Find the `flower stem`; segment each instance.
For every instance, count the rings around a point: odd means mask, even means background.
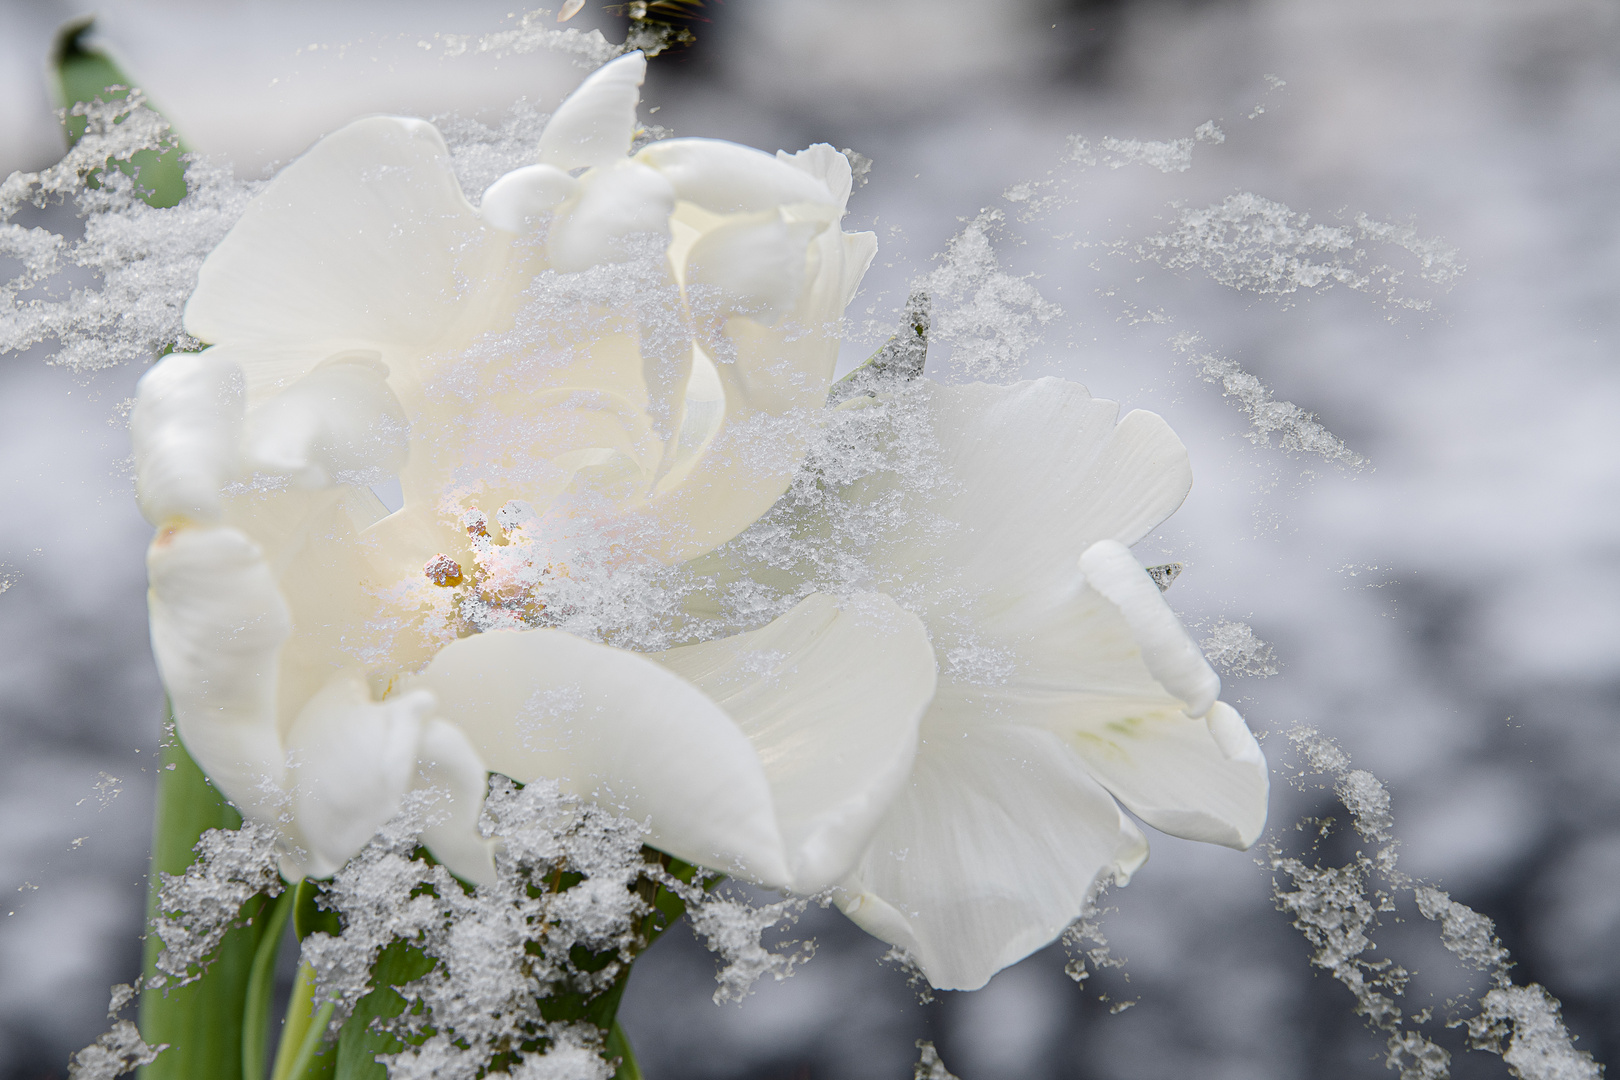
[[[314,1008],[315,976],[313,966],[301,961],[292,996],[289,1002],[271,1080],[310,1080],[330,1074],[335,1065],[335,1056],[331,1054],[316,1057],[335,1006],[330,1001],[318,1009]]]
[[[606,1048],[610,1057],[617,1057],[620,1062],[614,1080],[642,1080],[642,1074],[630,1043],[620,1023],[615,1017],[606,1041]]]
[[[164,944],[156,934],[148,933],[144,948],[145,987],[141,995],[139,1029],[148,1044],[170,1044],[141,1074],[142,1080],[245,1080],[242,1076],[242,1024],[249,976],[263,929],[266,898],[258,895],[242,906],[246,924],[232,928],[200,978],[184,986],[164,986],[154,966]],[[203,832],[211,828],[239,828],[242,818],[210,784],[180,743],[171,721],[166,728],[159,782],[149,887],[148,922],[158,908],[162,874],[182,875],[194,859],[194,847]]]
[[[262,1080],[265,1072],[270,1007],[272,1002],[276,964],[285,927],[294,906],[296,890],[289,886],[272,903],[265,918],[265,924],[249,973],[242,1023],[242,1072],[244,1080]]]

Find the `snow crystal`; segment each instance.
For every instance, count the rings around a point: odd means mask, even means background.
[[[932,339],[949,347],[951,368],[967,378],[991,381],[1009,381],[1019,376],[1025,354],[1039,341],[1040,328],[1062,314],[1059,306],[1043,298],[1029,277],[1017,277],[1002,271],[992,243],[1005,217],[999,209],[985,210],[950,240],[940,265],[928,275],[926,286],[933,299]]]
[[[1312,775],[1331,777],[1334,791],[1362,839],[1377,846],[1373,856],[1359,850],[1344,866],[1328,867],[1285,855],[1274,842],[1264,847],[1273,874],[1286,876],[1288,884],[1274,876],[1273,898],[1315,949],[1311,962],[1333,974],[1356,998],[1356,1011],[1387,1035],[1387,1066],[1406,1080],[1445,1080],[1451,1067],[1448,1053],[1415,1028],[1430,1021],[1428,1010],[1406,1017],[1397,1003],[1411,974],[1392,959],[1367,960],[1380,915],[1394,911],[1396,896],[1410,892],[1424,918],[1441,923],[1441,944],[1470,968],[1488,973],[1493,985],[1478,1001],[1478,1013],[1452,1016],[1445,1025],[1465,1028],[1469,1048],[1500,1054],[1514,1075],[1529,1080],[1597,1080],[1603,1072],[1588,1054],[1578,1050],[1561,1020],[1558,1002],[1541,985],[1513,986],[1510,962],[1490,920],[1436,888],[1414,880],[1397,869],[1397,848],[1389,792],[1369,771],[1352,768],[1348,755],[1331,740],[1304,727],[1288,733]],[[1315,823],[1318,843],[1330,830],[1327,824]]]
[[[278,896],[284,888],[277,867],[279,833],[273,828],[247,821],[240,829],[208,829],[195,844],[196,858],[183,875],[161,874],[157,910],[151,926],[164,945],[155,962],[158,973],[147,980],[148,987],[181,986],[199,979],[228,931],[239,922],[242,905],[257,895]]]
[[[1184,570],[1184,563],[1168,563],[1147,567],[1146,571],[1161,593],[1166,592]]]
[[[767,974],[780,981],[790,976],[797,965],[810,959],[816,950],[814,940],[789,943],[785,951],[771,951],[760,942],[764,932],[781,925],[793,923],[809,902],[802,897],[756,907],[741,901],[719,896],[711,896],[688,908],[688,918],[694,932],[723,962],[716,976],[719,985],[713,996],[716,1003],[739,1002],[751,993],[754,983]]]
[[[54,340],[59,345],[52,362],[83,371],[134,361],[145,364],[167,348],[200,348],[181,328],[182,309],[195,284],[199,267],[244,209],[252,185],[235,182],[227,169],[190,156],[186,170],[187,194],[176,207],[158,208],[143,203],[136,181],[106,163],[127,160],[142,150],[160,151],[175,145],[168,123],[145,106],[138,90],[120,100],[75,105],[70,114],[87,119],[86,132],[59,163],[37,173],[14,173],[0,184],[0,256],[20,263],[20,271],[0,287],[0,353]],[[43,207],[70,199],[86,220],[83,236],[71,241],[42,227],[26,227],[12,220],[25,206]],[[99,279],[99,286],[81,284],[86,273]]]
[[[120,1019],[93,1044],[75,1053],[69,1067],[69,1080],[109,1080],[127,1074],[154,1061],[167,1044],[152,1047],[145,1043],[134,1023],[126,1019]]]
[[[919,1059],[914,1068],[914,1080],[958,1080],[958,1078],[946,1068],[933,1043],[927,1040],[918,1040],[915,1044],[920,1053]]]
[[[1257,637],[1249,625],[1239,621],[1222,619],[1213,624],[1200,643],[1209,662],[1223,672],[1233,675],[1264,677],[1276,676],[1280,671],[1272,646]]]
[[[1181,333],[1172,340],[1177,351],[1188,354],[1206,381],[1220,383],[1224,396],[1235,398],[1252,421],[1248,437],[1255,445],[1270,446],[1274,434],[1280,446],[1287,451],[1317,454],[1329,461],[1356,470],[1364,468],[1369,460],[1352,450],[1317,421],[1314,415],[1287,401],[1277,401],[1259,379],[1244,370],[1233,360],[1208,353],[1193,353],[1202,340],[1196,334]]]
[[[546,25],[552,13],[544,8],[524,12],[515,28],[481,35],[461,34],[436,34],[445,56],[456,57],[471,53],[486,54],[494,58],[526,54],[544,49],[576,57],[582,66],[594,68],[636,47],[611,43],[598,30],[582,31],[576,28],[559,29]],[[431,43],[423,42],[424,47],[431,48]]]
[[[1432,301],[1405,293],[1407,271],[1371,261],[1373,245],[1393,246],[1417,257],[1417,278],[1447,288],[1465,270],[1458,253],[1438,240],[1421,238],[1410,226],[1392,225],[1359,213],[1350,227],[1312,223],[1307,215],[1252,193],[1242,191],[1206,208],[1182,208],[1174,227],[1131,247],[1136,256],[1175,270],[1200,269],[1221,285],[1276,297],[1340,284],[1357,291],[1383,294],[1387,302],[1402,308],[1429,310]]]

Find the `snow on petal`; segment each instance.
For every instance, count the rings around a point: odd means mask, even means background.
[[[552,777],[569,790],[651,822],[649,842],[681,858],[774,885],[786,884],[790,877],[766,775],[748,738],[716,703],[697,688],[646,657],[586,641],[555,629],[486,632],[448,644],[406,688],[430,688],[440,703],[440,715],[460,728],[489,768],[523,782]]]
[[[1125,880],[1147,857],[1142,835],[1072,753],[1052,733],[1009,725],[984,727],[943,688],[925,728],[912,778],[885,816],[865,856],[837,895],[840,908],[862,928],[908,951],[936,988],[969,990],[981,987],[998,971],[1053,941],[1078,914],[1098,880]]]
[[[923,624],[881,593],[860,595],[842,601],[818,592],[760,630],[653,654],[654,658],[704,691],[729,714],[760,753],[792,868],[791,888],[809,894],[834,883],[852,867],[881,815],[910,772],[916,747],[917,725],[935,690],[935,664]]]
[[[274,822],[284,808],[285,765],[276,723],[276,691],[279,652],[291,629],[290,614],[259,548],[240,531],[226,526],[165,529],[154,540],[147,555],[149,615],[154,656],[171,700],[178,733],[187,750],[223,793],[245,813]]]
[[[539,144],[539,161],[564,171],[577,168],[610,165],[628,155],[636,125],[636,111],[646,70],[646,58],[640,51],[629,53],[598,68],[558,106],[542,133]]]
[[[1220,679],[1170,609],[1160,590],[1124,545],[1114,540],[1102,540],[1091,546],[1080,556],[1080,567],[1089,585],[1116,606],[1129,626],[1149,671],[1158,682],[1181,700],[1190,716],[1202,717],[1220,695]]]
[[[141,376],[130,422],[137,470],[137,494],[143,515],[155,526],[175,517],[216,522],[221,514],[221,490],[237,469],[237,445],[242,419],[242,373],[237,366],[211,349],[198,353],[171,353]]]

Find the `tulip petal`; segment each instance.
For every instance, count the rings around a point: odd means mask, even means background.
[[[1185,703],[1188,715],[1201,718],[1220,695],[1220,680],[1181,625],[1155,583],[1124,545],[1114,540],[1104,540],[1092,545],[1081,555],[1079,564],[1088,584],[1117,607],[1127,623],[1153,678]]]
[[[677,199],[691,202],[715,214],[758,212],[798,203],[809,203],[842,208],[842,204],[819,176],[752,147],[715,139],[687,138],[656,141],[636,154],[634,159],[657,169],[672,183]]]
[[[1017,669],[1000,684],[958,687],[988,721],[1037,725],[1058,735],[1083,759],[1091,774],[1143,821],[1172,835],[1244,849],[1257,840],[1266,819],[1269,784],[1264,756],[1236,712],[1218,700],[1209,705],[1203,719],[1193,717],[1188,699],[1208,690],[1208,682],[1194,677],[1177,692],[1159,679],[1133,625],[1119,607],[1077,575],[1066,591],[1050,593],[1041,609],[1032,602],[1014,606],[990,628],[1000,642],[1016,642]],[[1162,608],[1161,647],[1178,656],[1197,650],[1166,606]],[[1133,557],[1126,553],[1133,573],[1141,575],[1152,595],[1135,597],[1143,607],[1164,602]]]
[[[841,602],[826,594],[814,594],[760,630],[655,654],[651,657],[703,690],[728,713],[752,743],[763,763],[792,868],[791,888],[809,894],[833,884],[850,869],[887,806],[910,772],[917,742],[917,725],[935,690],[935,668],[931,646],[921,622],[882,594],[863,594]]]
[[[333,679],[306,703],[287,738],[288,757],[293,771],[293,811],[308,854],[304,873],[319,877],[333,873],[364,847],[382,826],[400,810],[404,793],[412,781],[423,723],[435,705],[431,694],[424,691],[399,695],[380,702],[373,701],[362,676],[350,671]]]
[[[258,342],[288,351],[293,347],[312,349],[311,363],[343,348],[396,344],[424,350],[443,337],[459,314],[484,249],[474,241],[484,232],[475,212],[463,197],[442,138],[429,122],[394,117],[374,117],[352,123],[320,141],[273,179],[201,267],[197,288],[185,308],[185,329],[205,341]],[[246,368],[251,391],[261,383],[261,372]],[[277,369],[278,379],[303,373]]]
[[[552,777],[567,791],[621,808],[626,815],[651,822],[650,842],[678,857],[773,885],[784,885],[790,876],[773,810],[768,782],[752,745],[722,709],[698,689],[646,657],[583,640],[558,630],[488,631],[447,645],[407,687],[432,689],[440,704],[440,715],[460,728],[489,768],[523,782]]]
[[[1083,386],[1053,378],[1011,385],[923,386],[929,423],[954,484],[927,493],[927,525],[892,548],[885,565],[901,576],[921,558],[939,558],[980,588],[1035,592],[1071,575],[1076,554],[1103,538],[1133,544],[1170,515],[1183,502],[1192,480],[1185,447],[1158,415],[1135,410],[1116,424],[1117,404],[1092,397]],[[944,533],[932,525],[940,517],[961,527]]]
[[[423,727],[419,753],[420,766],[416,783],[417,790],[432,790],[435,796],[428,825],[421,838],[432,854],[455,874],[478,884],[494,884],[493,842],[484,839],[477,826],[487,788],[487,770],[475,748],[460,729],[441,719],[433,719]]]
[[[625,158],[629,152],[636,125],[636,110],[646,69],[646,58],[640,51],[629,53],[602,66],[585,79],[556,109],[542,133],[539,145],[539,162],[565,171],[577,168],[610,165]]]
[[[928,720],[910,784],[901,792],[837,901],[846,914],[870,933],[908,950],[936,988],[970,990],[983,986],[994,973],[1053,941],[1080,912],[1095,882],[1112,876],[1123,880],[1146,859],[1146,843],[1140,833],[1068,748],[1050,732],[1009,726],[984,728],[943,687]]]
[[[142,513],[155,526],[175,517],[216,522],[221,514],[221,489],[236,471],[238,439],[242,420],[242,373],[238,365],[212,348],[199,353],[172,353],[153,366],[140,378],[130,424],[137,468],[137,492]]]
[[[592,170],[581,178],[578,195],[560,207],[550,233],[547,251],[554,269],[565,272],[578,272],[603,263],[626,262],[638,253],[632,240],[639,236],[669,237],[669,220],[676,199],[668,180],[655,170],[632,160],[620,160],[614,165]]]
[[[218,788],[245,814],[263,821],[277,821],[285,804],[285,764],[275,719],[279,653],[291,630],[290,614],[259,548],[239,530],[227,527],[196,527],[161,530],[148,551],[149,613],[153,650],[165,688],[169,689],[178,733],[186,748]]]
[[[487,189],[480,200],[479,213],[486,224],[514,234],[525,232],[532,220],[552,211],[574,195],[579,183],[566,172],[553,165],[538,164],[521,168],[505,174]]]
[[[396,473],[406,458],[409,428],[404,409],[387,382],[388,368],[369,351],[335,355],[270,399],[259,404],[246,415],[244,446],[250,466],[264,473],[289,476],[298,486],[313,489],[337,483],[374,484]]]

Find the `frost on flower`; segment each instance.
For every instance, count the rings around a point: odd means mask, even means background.
[[[226,169],[202,160],[191,160],[186,171],[187,196],[178,206],[162,208],[147,205],[135,180],[106,163],[129,160],[142,151],[163,151],[175,143],[167,124],[134,92],[124,99],[75,105],[70,114],[86,118],[86,132],[59,163],[37,173],[15,172],[0,183],[0,256],[21,263],[17,275],[0,285],[0,352],[23,349],[47,341],[59,344],[52,361],[81,371],[132,362],[144,365],[168,347],[197,348],[197,341],[182,328],[182,308],[206,256],[222,239],[246,203],[247,191]],[[25,206],[42,207],[69,199],[86,222],[83,235],[71,241],[42,227],[26,227],[13,220]]]
[[[1059,306],[1044,298],[1029,277],[1013,276],[1002,269],[992,243],[1004,216],[999,210],[986,210],[967,224],[949,243],[941,263],[927,277],[927,288],[933,299],[932,339],[950,348],[950,365],[967,378],[1001,381],[1016,377],[1029,350],[1040,340],[1040,328],[1062,314]]]
[[[1201,644],[1211,664],[1228,674],[1245,676],[1266,677],[1277,675],[1280,671],[1273,648],[1255,635],[1252,627],[1240,621],[1223,619],[1213,623]]]
[[[1469,1048],[1502,1055],[1512,1075],[1530,1080],[1599,1080],[1603,1068],[1577,1047],[1562,1022],[1557,1001],[1540,984],[1513,985],[1509,955],[1497,937],[1492,921],[1433,886],[1413,879],[1400,870],[1389,790],[1371,773],[1354,767],[1342,748],[1313,730],[1300,728],[1288,734],[1307,766],[1302,777],[1328,777],[1356,832],[1374,851],[1357,850],[1349,863],[1325,867],[1319,860],[1286,855],[1276,843],[1266,845],[1267,858],[1274,875],[1274,899],[1313,947],[1312,963],[1333,975],[1355,997],[1356,1011],[1386,1035],[1386,1065],[1404,1080],[1443,1080],[1450,1075],[1450,1055],[1420,1030],[1431,1021],[1429,1009],[1407,1015],[1398,1003],[1412,974],[1390,958],[1372,959],[1380,917],[1396,912],[1398,903],[1410,895],[1424,918],[1439,923],[1441,943],[1467,967],[1485,974],[1491,982],[1472,1015],[1457,1008],[1445,1021],[1447,1027],[1463,1029]],[[1309,821],[1318,842],[1329,834],[1330,824]]]
[[[274,829],[249,822],[238,829],[207,829],[196,845],[196,859],[182,875],[163,874],[152,930],[164,943],[156,961],[157,975],[146,980],[149,987],[182,986],[199,978],[229,930],[238,923],[243,905],[258,895],[279,896],[284,886],[276,868],[277,834]]]

